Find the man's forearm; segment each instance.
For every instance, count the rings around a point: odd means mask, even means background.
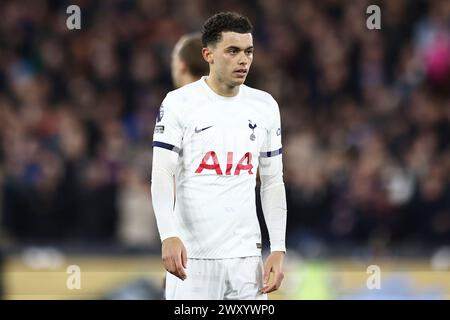
[[[287,215],[286,194],[282,176],[261,176],[261,202],[264,216],[270,239],[271,251],[286,251],[285,242]]]
[[[178,232],[176,228],[174,213],[174,174],[177,160],[177,156],[168,151],[155,148],[153,154],[152,177],[151,185],[152,203],[161,240],[162,241],[170,237],[179,236]]]

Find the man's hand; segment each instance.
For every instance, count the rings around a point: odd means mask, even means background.
[[[176,276],[182,280],[185,280],[187,277],[185,270],[184,270],[187,266],[187,254],[186,249],[184,245],[181,240],[177,237],[169,237],[162,242],[162,258],[165,269],[172,274]]]
[[[284,277],[283,270],[283,261],[285,253],[281,251],[273,251],[269,256],[266,261],[264,269],[264,286],[261,290],[262,293],[268,293],[278,290]],[[270,274],[273,273],[273,277],[271,278],[271,282],[269,285]]]

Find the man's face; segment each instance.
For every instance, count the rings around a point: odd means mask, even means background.
[[[216,78],[221,82],[231,87],[239,86],[245,82],[253,57],[253,41],[251,33],[222,32],[222,39],[213,46],[210,47],[211,52],[208,56],[208,61],[210,64],[210,72],[215,74]]]

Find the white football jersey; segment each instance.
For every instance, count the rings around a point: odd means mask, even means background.
[[[187,250],[188,258],[218,259],[261,255],[261,234],[256,212],[255,187],[258,167],[269,157],[281,157],[281,140],[280,117],[278,105],[269,93],[242,85],[237,96],[225,97],[217,94],[208,86],[204,78],[168,93],[162,103],[155,127],[153,146],[167,149],[179,153],[176,175],[176,197],[174,213],[177,230]],[[260,173],[264,175],[263,170],[283,170],[281,166],[277,168],[260,168]]]

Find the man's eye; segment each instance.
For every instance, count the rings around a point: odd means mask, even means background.
[[[230,53],[235,54],[239,53],[237,52],[239,51],[235,49],[231,49],[230,52]]]

